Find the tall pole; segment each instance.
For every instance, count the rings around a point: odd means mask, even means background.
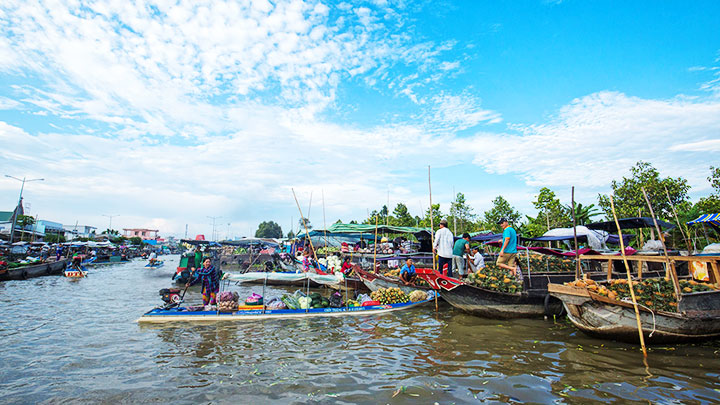
[[[121,216],[118,214],[111,215],[103,214],[102,215],[102,216],[107,217],[109,217],[109,226],[108,230],[111,231],[112,231],[112,218],[117,216]]]
[[[431,177],[431,168],[428,164],[428,174],[429,196],[430,207],[429,211],[431,230],[430,229],[431,239],[431,248],[432,250],[434,246],[434,230],[433,209],[432,200]],[[436,264],[435,253],[431,250],[433,259],[433,270],[436,271]]]
[[[575,276],[576,280],[580,278],[580,264],[578,248],[577,229],[575,206],[574,193],[574,186],[572,186],[571,191],[571,199],[572,211],[573,227],[574,239],[575,259],[576,263]]]
[[[455,187],[453,185],[453,197],[451,201],[451,214],[453,217],[453,234],[457,236],[456,219],[456,214],[455,210],[454,205],[453,203],[456,197],[455,191]]]
[[[223,218],[220,216],[207,216],[207,218],[212,219],[212,236],[211,240],[214,241],[215,241],[216,237],[215,231],[216,227],[216,219]]]
[[[16,177],[8,175],[4,176],[16,180],[21,181],[21,188],[18,201],[18,205],[16,207],[15,213],[13,216],[13,220],[12,225],[10,231],[10,237],[9,242],[12,246],[16,222],[17,224],[18,209],[22,203],[22,196],[24,188],[24,184],[27,182],[36,181],[44,181],[44,178],[40,178],[27,180],[25,176],[21,179]]]

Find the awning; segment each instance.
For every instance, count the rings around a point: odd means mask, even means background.
[[[621,229],[654,228],[654,222],[652,217],[633,217],[631,218],[625,218],[617,220]],[[587,228],[595,230],[602,230],[608,232],[612,232],[617,231],[617,227],[614,221],[606,221],[604,222],[598,222],[585,225]],[[673,224],[657,219],[657,222],[660,227],[668,230],[676,227]]]
[[[716,213],[714,214],[708,214],[702,215],[696,219],[691,221],[687,222],[688,225],[701,224],[708,224],[712,226],[716,231],[720,232],[720,213]]]
[[[430,230],[427,228],[407,227],[379,225],[378,226],[367,224],[350,224],[336,223],[325,230],[311,230],[309,233],[310,237],[324,235],[326,231],[328,235],[335,235],[339,236],[364,234],[368,235],[373,234],[377,231],[378,234],[382,233],[399,234],[413,234],[417,239],[426,238],[430,238]],[[306,237],[304,230],[295,237],[301,239]]]

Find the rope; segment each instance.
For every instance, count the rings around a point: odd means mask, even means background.
[[[650,308],[640,303],[637,303],[638,306],[647,309],[650,313],[651,311],[653,322],[653,327],[651,333],[647,337],[651,338],[656,330],[656,324],[655,315],[654,311]],[[632,300],[627,300],[629,299],[625,298],[620,301],[630,304],[633,304]]]

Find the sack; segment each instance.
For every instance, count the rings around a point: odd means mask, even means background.
[[[339,308],[343,307],[342,296],[339,292],[334,292],[329,299],[329,306],[333,308]]]
[[[278,298],[274,298],[270,301],[269,301],[267,305],[266,304],[267,309],[277,310],[281,309],[285,309],[287,308],[285,304],[279,299]]]
[[[371,301],[369,300],[364,302],[360,305],[364,307],[369,306],[381,305],[382,304],[378,301]]]
[[[246,305],[263,305],[263,298],[260,294],[253,293],[252,295],[248,297],[245,301]]]

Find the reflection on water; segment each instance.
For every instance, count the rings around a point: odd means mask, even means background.
[[[483,400],[547,403],[555,401],[583,403],[590,401],[717,402],[720,397],[720,343],[659,347],[650,350],[647,368],[637,346],[588,338],[563,320],[524,320],[502,321],[480,319],[442,304],[437,314],[432,305],[377,317],[354,317],[245,322],[138,326],[134,321],[145,311],[161,302],[156,291],[167,286],[177,260],[175,256],[161,269],[149,270],[142,261],[93,268],[88,278],[75,281],[57,277],[0,283],[0,305],[7,310],[0,320],[0,337],[4,345],[0,373],[5,401],[20,403],[47,401],[201,402],[364,403],[462,403]],[[231,286],[243,297],[262,292],[262,286]],[[201,293],[191,288],[185,301],[199,302]],[[268,286],[266,294],[274,297],[286,290]]]

